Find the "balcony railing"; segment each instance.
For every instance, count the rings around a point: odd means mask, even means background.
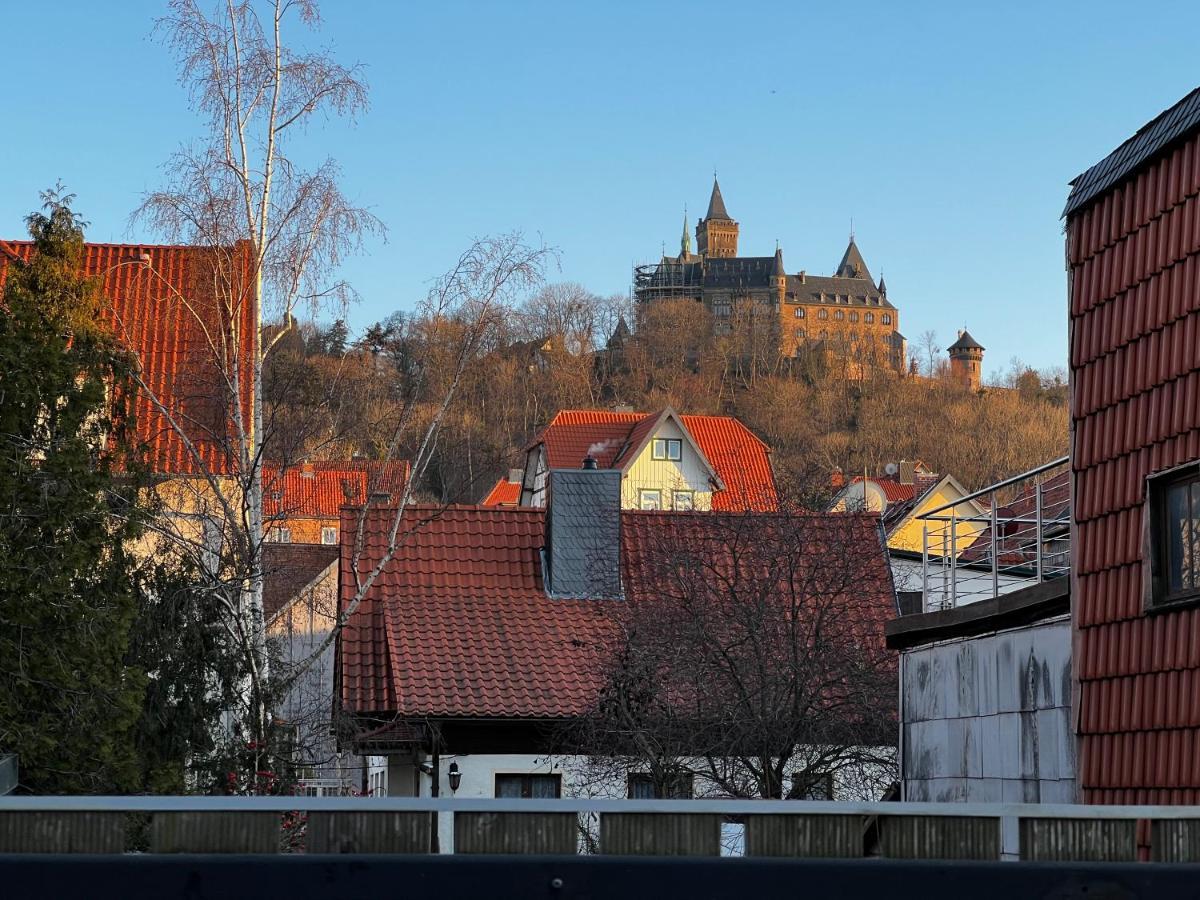
[[[921,579],[924,612],[955,608],[1070,574],[1070,482],[1069,457],[1064,457],[978,491],[917,516],[923,527]]]

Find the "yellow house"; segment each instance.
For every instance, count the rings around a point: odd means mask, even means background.
[[[919,556],[926,551],[932,556],[946,556],[951,544],[951,515],[954,519],[953,538],[956,557],[972,545],[988,524],[988,509],[974,500],[964,500],[970,493],[953,476],[933,474],[922,463],[903,461],[890,465],[884,475],[872,478],[856,477],[846,484],[830,506],[831,511],[864,510],[879,513],[883,523],[889,551]],[[922,521],[919,516],[962,501],[940,512],[936,520]]]
[[[722,416],[680,415],[669,407],[655,413],[578,410],[561,410],[526,451],[526,463],[521,473],[519,506],[544,507],[550,468],[580,468],[586,459],[594,460],[597,467],[622,471],[622,507],[626,509],[692,511],[775,511],[779,503],[769,457],[769,448],[736,418]],[[495,488],[488,498],[499,495]]]

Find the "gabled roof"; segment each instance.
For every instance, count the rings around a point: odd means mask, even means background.
[[[834,277],[841,278],[872,280],[870,273],[852,235]]]
[[[246,295],[250,261],[247,243],[222,251],[187,246],[85,243],[83,251],[82,275],[100,278],[113,331],[138,358],[142,377],[178,424],[178,431],[142,391],[135,407],[138,437],[149,446],[148,465],[155,474],[228,473],[234,464],[227,454],[230,443],[231,400],[226,380],[237,364],[243,367],[241,403],[248,414],[250,405],[250,366],[256,317],[252,301],[240,299],[231,312],[224,297]],[[0,287],[14,261],[28,262],[36,246],[30,241],[0,241]],[[236,330],[242,345],[233,348],[225,339],[231,332],[231,315],[237,319]],[[229,285],[219,296],[213,282]],[[188,441],[196,447],[199,462],[187,448]]]
[[[724,487],[712,495],[713,510],[730,511],[740,510],[769,511],[778,508],[778,496],[769,458],[769,448],[736,418],[724,416],[678,415],[677,419],[697,450]],[[656,413],[620,412],[597,410],[565,410],[558,413],[529,447],[545,444],[548,468],[578,468],[585,456],[592,455],[601,468],[623,468],[636,459],[636,449],[644,446],[658,424],[674,411],[665,409]]]
[[[290,603],[322,577],[329,568],[337,563],[340,551],[336,545],[263,543],[263,602],[264,620],[268,624],[282,612]]]
[[[621,512],[621,573],[626,600],[573,600],[549,598],[542,583],[542,549],[545,545],[546,510],[533,508],[507,509],[409,507],[402,528],[408,537],[349,620],[338,647],[338,698],[343,712],[368,717],[438,717],[542,720],[575,717],[588,709],[601,684],[604,660],[624,603],[652,603],[658,595],[656,559],[646,552],[657,542],[696,548],[696,553],[720,554],[729,523],[753,521],[753,528],[770,528],[775,516]],[[865,620],[882,635],[884,621],[896,614],[891,576],[873,516],[812,516],[813,551],[804,558],[816,566],[851,557],[862,562],[864,577],[855,585]],[[361,568],[369,569],[381,558],[394,511],[375,507],[366,513]],[[346,509],[342,521],[341,604],[355,595],[350,567],[356,541],[357,511]]]
[[[492,488],[480,504],[485,507],[514,507],[520,505],[521,481],[511,481],[506,477],[501,477]]]
[[[302,518],[338,520],[341,506],[362,504],[370,493],[389,494],[392,502],[397,502],[409,476],[409,463],[405,461],[390,461],[351,460],[347,461],[320,461],[292,466],[282,469],[270,463],[265,464],[263,470],[263,514],[267,520],[282,520]]]
[[[726,209],[717,179],[714,176],[714,181],[706,216],[706,220],[716,219],[732,221]]]

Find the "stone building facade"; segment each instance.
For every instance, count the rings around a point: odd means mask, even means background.
[[[755,314],[750,321],[760,321],[764,312],[773,321],[780,354],[789,358],[813,354],[847,362],[859,373],[866,366],[883,366],[902,374],[906,366],[906,342],[899,330],[899,310],[889,301],[884,279],[874,280],[853,237],[832,276],[812,275],[803,270],[788,273],[781,248],[777,247],[773,256],[738,256],[739,224],[729,214],[715,178],[707,212],[695,227],[697,253],[693,252],[686,217],[679,254],[635,269],[635,295],[640,304],[684,298],[703,303],[714,316],[714,331],[726,334],[748,319],[738,313],[748,307]]]

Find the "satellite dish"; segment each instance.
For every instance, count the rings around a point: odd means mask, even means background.
[[[900,470],[897,464],[892,462],[888,462],[885,467],[885,473],[890,476],[895,474]]]

